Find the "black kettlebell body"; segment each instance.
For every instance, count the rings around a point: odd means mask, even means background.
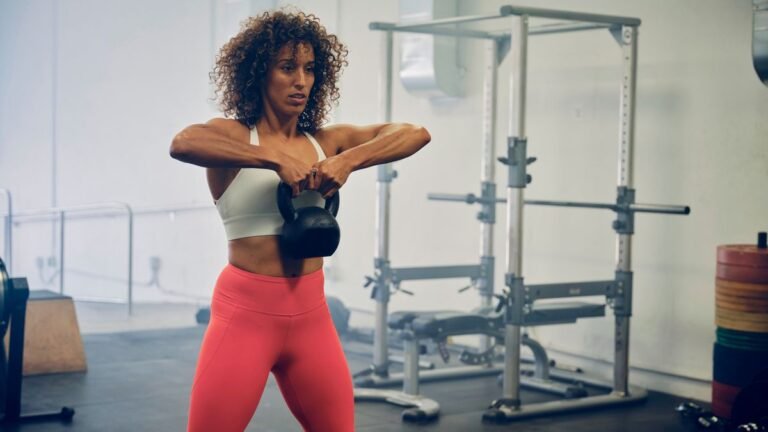
[[[295,209],[292,200],[292,190],[288,184],[281,182],[277,189],[277,201],[279,209],[284,221],[280,237],[280,247],[287,255],[298,259],[316,257],[329,256],[333,254],[337,248],[340,240],[340,228],[335,218],[339,208],[339,196],[338,192],[332,197],[326,200],[324,208],[312,206]]]

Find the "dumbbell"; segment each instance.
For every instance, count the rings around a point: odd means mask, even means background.
[[[752,423],[743,424],[738,426],[735,430],[738,432],[764,432],[768,431],[768,427],[764,424]]]

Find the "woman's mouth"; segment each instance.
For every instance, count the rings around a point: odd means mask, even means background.
[[[289,94],[289,99],[294,102],[299,103],[304,103],[306,99],[305,95],[301,93],[295,93],[290,95]]]

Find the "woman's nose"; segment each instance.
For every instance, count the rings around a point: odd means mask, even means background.
[[[295,83],[297,87],[302,88],[306,86],[306,73],[303,71],[299,71],[296,78],[296,82]]]

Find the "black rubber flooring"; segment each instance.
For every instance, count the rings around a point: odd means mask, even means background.
[[[1,431],[47,432],[66,431],[90,432],[147,431],[185,431],[188,396],[198,350],[205,327],[84,336],[89,369],[87,373],[44,375],[24,378],[22,393],[22,413],[57,411],[63,406],[75,407],[76,414],[71,425],[53,422],[0,426]],[[422,392],[441,402],[442,414],[438,420],[426,425],[403,424],[400,418],[401,408],[382,403],[360,402],[356,404],[356,430],[368,432],[427,430],[440,431],[591,431],[609,432],[614,431],[686,431],[673,408],[684,399],[652,391],[644,403],[589,412],[566,414],[499,425],[483,424],[480,417],[489,402],[501,393],[495,377],[488,377],[422,384]],[[247,431],[301,431],[284,402],[274,380],[270,379],[259,407]],[[525,390],[520,394],[524,403],[551,400],[552,396]],[[348,360],[353,371],[363,369],[370,360],[358,354],[348,354]]]

